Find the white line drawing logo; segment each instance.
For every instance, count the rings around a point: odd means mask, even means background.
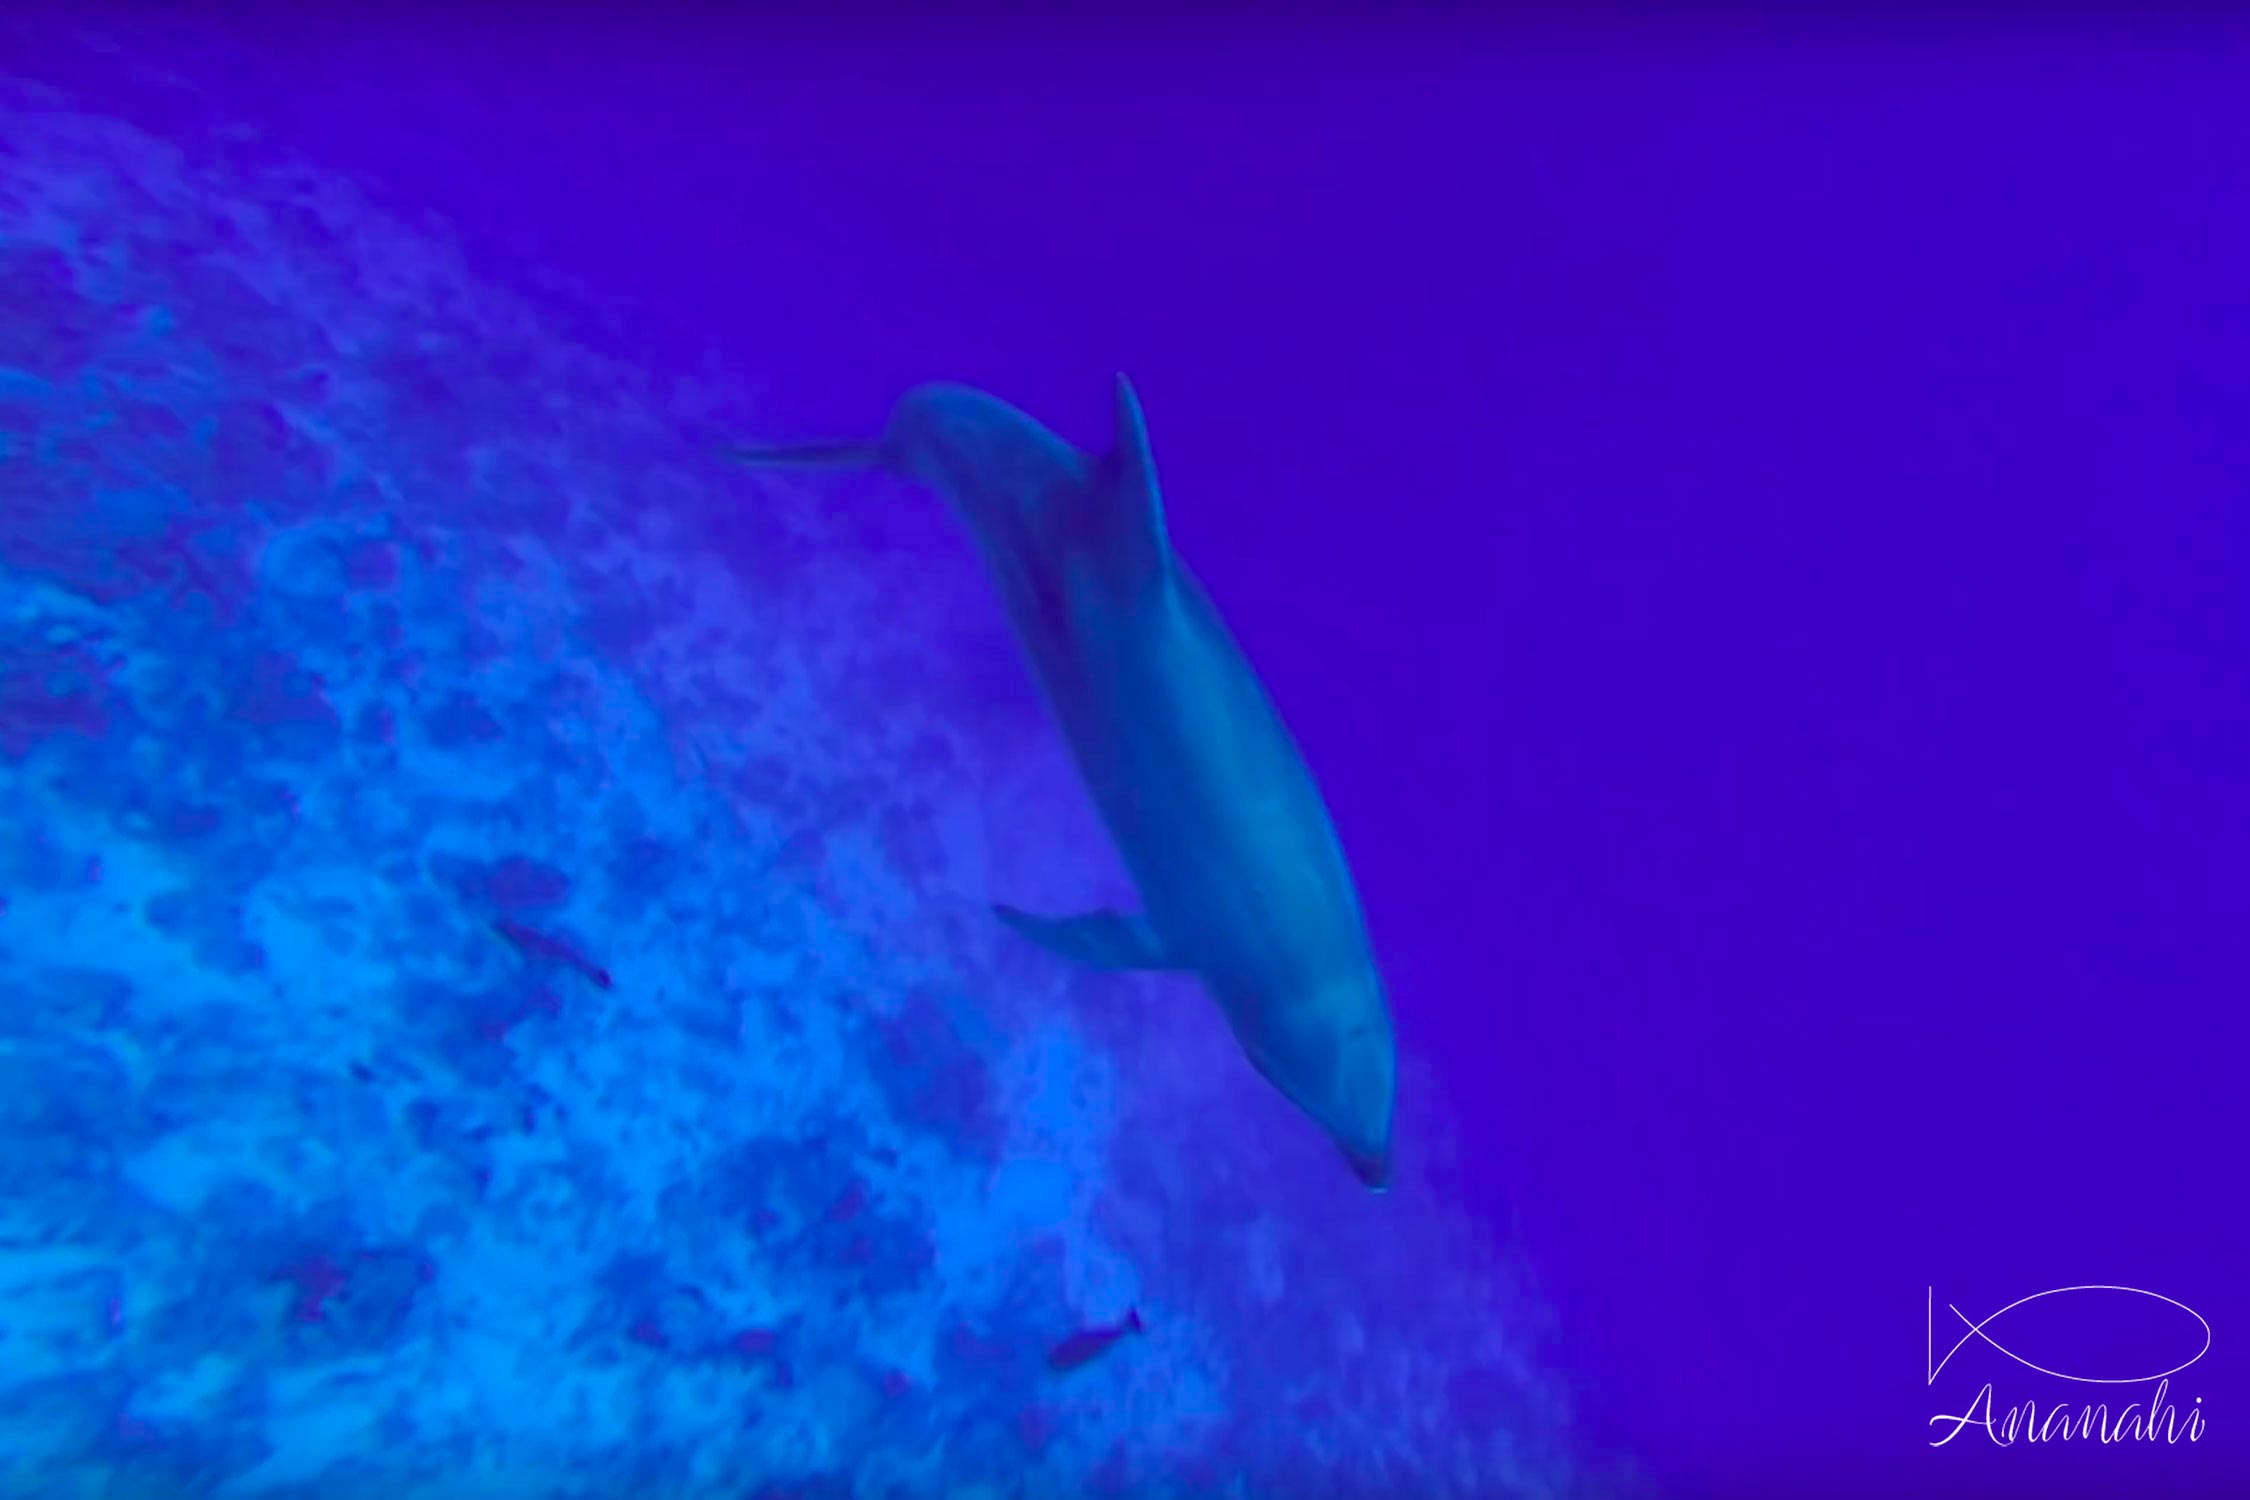
[[[2074,1382],[2099,1385],[2135,1385],[2168,1378],[2194,1365],[2211,1347],[2211,1330],[2208,1321],[2187,1304],[2159,1293],[2119,1285],[2093,1284],[2050,1289],[2017,1299],[1979,1321],[1971,1319],[1950,1302],[1948,1307],[1967,1329],[1941,1357],[1936,1357],[1934,1343],[1934,1286],[1927,1289],[1926,1316],[1926,1381],[1932,1385],[1950,1358],[1972,1339],[1979,1339],[2017,1363],[2040,1374]],[[2007,1348],[1987,1330],[2013,1310],[2037,1300],[2075,1293],[2119,1293],[2153,1299],[2185,1312],[2202,1329],[2202,1343],[2187,1358],[2169,1368],[2128,1375],[2091,1375],[2046,1368]]]
[[[2204,1316],[2175,1298],[2139,1288],[2110,1284],[2087,1284],[2055,1288],[2016,1299],[1978,1321],[1948,1302],[1948,1308],[1966,1329],[1941,1356],[1935,1348],[1935,1287],[1926,1289],[1925,1381],[1933,1387],[1941,1370],[1974,1338],[2023,1367],[2056,1380],[2102,1387],[2133,1386],[2153,1389],[2112,1398],[2105,1391],[2095,1400],[2077,1406],[2028,1398],[2003,1408],[1988,1379],[1958,1413],[1933,1413],[1927,1425],[1945,1431],[1928,1445],[1943,1448],[1969,1428],[1980,1429],[1996,1447],[2061,1442],[2168,1444],[2199,1442],[2208,1428],[2202,1396],[2196,1395],[2183,1407],[2169,1400],[2170,1378],[2196,1364],[2211,1348],[2212,1330]],[[2085,1367],[2063,1369],[2036,1362],[2002,1343],[1991,1330],[2011,1313],[2035,1301],[2072,1295],[2143,1299],[2128,1313],[2176,1322],[2174,1309],[2190,1318],[2203,1335],[2192,1352],[2167,1368],[2129,1373],[2098,1373]],[[2179,1349],[2184,1351],[2193,1334],[2182,1323]],[[2112,1412],[2112,1399],[2125,1399],[2126,1404]],[[2167,1356],[2148,1359],[2154,1365]]]

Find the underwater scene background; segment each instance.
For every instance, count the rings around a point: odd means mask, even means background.
[[[2243,39],[2210,23],[1909,26],[1858,15],[1782,30],[1718,16],[1576,25],[1238,14],[1059,21],[474,6],[401,10],[20,9],[0,29],[0,1494],[52,1496],[2133,1496],[2241,1494],[2244,994],[2250,195]],[[999,927],[991,902],[1064,912],[1133,900],[960,527],[934,495],[886,477],[746,473],[730,444],[872,437],[898,393],[933,377],[978,383],[1098,452],[1118,369],[1146,402],[1172,527],[1305,746],[1358,872],[1402,1035],[1397,1185],[1374,1197],[1256,1072],[1189,981],[1078,972]],[[2001,1441],[2006,1411],[2169,1409],[2170,1435]],[[1142,1326],[1068,1371],[1049,1351],[1133,1315]]]

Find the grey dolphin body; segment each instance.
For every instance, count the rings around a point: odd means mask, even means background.
[[[1099,458],[1080,451],[1013,406],[965,385],[926,384],[900,398],[878,443],[736,451],[745,463],[876,463],[941,492],[969,525],[1046,699],[1140,894],[1144,910],[1046,918],[997,906],[1009,925],[1060,954],[1105,968],[1189,970],[1203,981],[1253,1065],[1337,1143],[1365,1186],[1388,1185],[1396,1071],[1394,1033],[1351,875],[1315,781],[1255,672],[1168,539],[1142,411],[1129,382],[1117,378],[1114,446]]]

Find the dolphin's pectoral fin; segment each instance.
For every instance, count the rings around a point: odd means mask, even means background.
[[[1107,970],[1164,969],[1176,967],[1142,914],[1105,910],[1069,917],[1041,917],[1004,904],[994,904],[995,914],[1016,932],[1065,958]]]

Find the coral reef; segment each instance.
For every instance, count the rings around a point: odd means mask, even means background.
[[[1073,901],[1069,872],[1105,858],[1073,832],[1029,853],[993,823],[1083,828],[1054,745],[916,657],[977,586],[972,563],[856,549],[810,498],[710,461],[741,403],[707,390],[696,418],[642,375],[592,356],[338,182],[287,163],[195,153],[21,84],[0,84],[0,1027],[0,1491],[54,1496],[728,1493],[735,1496],[1554,1495],[1589,1491],[1557,1384],[1538,1366],[1541,1308],[1521,1273],[1421,1182],[1369,1200],[1241,1064],[1209,1008],[1161,983],[1075,976],[1003,939],[981,900]],[[1064,1379],[1042,1363],[1056,1338],[1136,1304],[1148,1334]]]

